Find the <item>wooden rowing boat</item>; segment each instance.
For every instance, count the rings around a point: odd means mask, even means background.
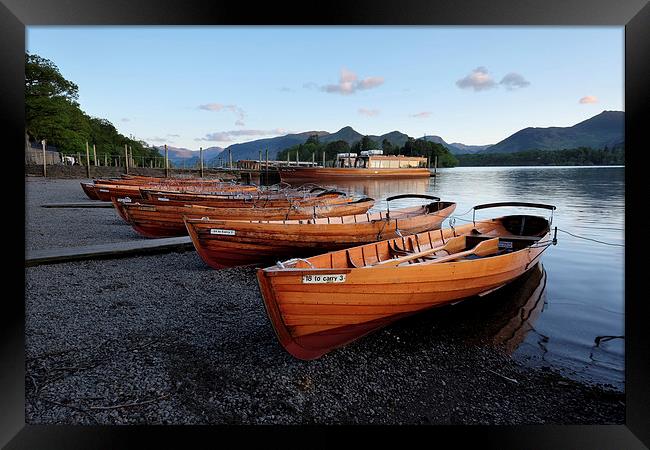
[[[135,203],[140,202],[140,204],[182,207],[188,205],[196,205],[215,208],[249,208],[253,209],[272,208],[292,208],[319,205],[330,205],[351,203],[355,200],[345,193],[337,191],[325,191],[317,195],[308,197],[297,197],[271,198],[243,196],[239,193],[230,195],[226,194],[220,196],[185,193],[180,193],[171,196],[169,192],[163,194],[147,190],[141,190],[144,200],[127,197],[111,197],[111,201],[118,215],[124,220],[129,222],[125,212],[124,203]]]
[[[317,217],[327,217],[360,214],[367,212],[374,204],[374,199],[366,198],[355,200],[351,198],[347,203],[339,204],[309,205],[305,206],[293,205],[286,207],[256,208],[216,208],[197,205],[169,206],[164,204],[132,203],[121,203],[124,216],[129,224],[139,233],[148,237],[166,237],[187,235],[188,232],[183,217],[198,218],[207,217],[217,219],[244,220],[273,220],[306,219]]]
[[[409,194],[387,198],[387,200],[410,197],[424,198],[435,201],[425,205],[372,213],[302,220],[262,221],[246,221],[185,218],[185,225],[198,253],[207,264],[216,269],[233,266],[276,261],[283,258],[309,256],[326,251],[335,250],[409,234],[440,228],[441,223],[454,211],[456,204],[449,202],[441,202],[439,198],[427,195]]]
[[[99,178],[93,179],[93,184],[106,184],[129,185],[162,185],[166,184],[173,185],[201,185],[226,184],[234,184],[220,179],[188,178],[169,177],[165,178],[154,177],[128,176],[130,177],[114,178]]]
[[[557,241],[550,238],[550,220],[539,216],[511,215],[442,230],[430,231],[328,253],[305,259],[293,259],[258,271],[257,276],[266,309],[280,342],[288,352],[300,359],[314,359],[333,349],[389,324],[394,321],[426,309],[455,302],[468,297],[489,292],[510,282],[535,265],[544,250]],[[554,210],[554,206],[516,202],[475,205],[474,210],[500,206],[520,206],[544,208]]]
[[[186,192],[191,191],[197,193],[238,192],[254,192],[258,190],[258,186],[241,185],[237,185],[230,183],[217,183],[208,185],[189,185],[177,186],[168,184],[156,185],[136,185],[102,184],[94,184],[94,190],[99,200],[110,201],[111,196],[116,198],[129,197],[132,199],[142,199],[140,190],[144,186],[150,189],[178,190]]]
[[[149,203],[157,204],[164,202],[171,205],[196,204],[205,206],[222,207],[262,208],[271,207],[287,207],[292,204],[308,205],[317,204],[334,204],[351,202],[351,198],[344,192],[331,190],[320,190],[314,193],[297,191],[293,190],[280,193],[274,193],[261,191],[255,192],[246,192],[224,193],[220,195],[202,194],[183,192],[162,191],[140,189],[141,197]]]
[[[81,185],[82,189],[89,199],[94,200],[99,200],[99,197],[96,191],[95,192],[95,187],[94,183],[81,182]]]

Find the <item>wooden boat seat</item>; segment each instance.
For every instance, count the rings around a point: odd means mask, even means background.
[[[513,241],[532,242],[536,242],[540,240],[542,236],[527,236],[511,235],[497,236],[482,234],[472,234],[471,237],[489,239],[493,238],[498,237],[502,240],[508,241],[512,240]]]

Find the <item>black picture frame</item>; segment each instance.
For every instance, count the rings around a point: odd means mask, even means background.
[[[650,103],[650,6],[646,0],[630,0],[622,4],[608,0],[495,0],[383,1],[332,2],[291,6],[274,3],[220,3],[202,0],[162,1],[33,0],[0,0],[0,59],[2,63],[0,89],[0,118],[8,131],[3,134],[6,170],[3,178],[6,191],[11,198],[5,210],[4,235],[8,255],[5,273],[12,289],[3,295],[0,351],[0,443],[8,448],[119,448],[135,446],[135,441],[150,447],[161,441],[167,448],[197,437],[218,446],[226,431],[247,439],[258,439],[262,432],[281,439],[298,438],[295,428],[213,427],[91,427],[26,425],[24,410],[24,247],[16,236],[24,236],[24,172],[19,168],[24,162],[20,150],[24,144],[24,71],[25,27],[33,25],[390,25],[526,25],[625,26],[625,50],[626,218],[625,242],[642,244],[644,240],[633,239],[641,234],[643,206],[643,176],[648,152],[641,143],[643,129],[642,118]],[[625,357],[626,425],[470,427],[409,427],[405,431],[432,444],[448,441],[456,446],[474,442],[484,447],[553,449],[564,448],[647,448],[650,444],[650,349],[646,319],[650,317],[647,297],[640,282],[644,279],[643,245],[626,246],[625,258],[626,326]],[[323,446],[336,440],[340,428],[310,428],[298,430],[317,432],[320,437],[305,444]],[[367,427],[359,432],[382,439],[395,429]]]

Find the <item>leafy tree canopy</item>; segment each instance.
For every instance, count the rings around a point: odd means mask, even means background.
[[[53,62],[37,55],[25,53],[25,92],[26,114],[26,133],[29,139],[39,141],[43,139],[64,153],[85,153],[86,141],[91,146],[95,144],[98,154],[124,155],[124,145],[130,146],[133,157],[144,157],[159,156],[156,150],[143,141],[137,141],[126,137],[119,133],[111,122],[105,119],[90,117],[80,109],[78,102],[78,86],[71,81],[65,79]]]
[[[460,166],[555,166],[578,165],[625,165],[625,159],[624,148],[618,147],[611,149],[606,147],[602,149],[595,149],[584,147],[552,151],[546,150],[533,150],[513,153],[475,154],[458,155]]]

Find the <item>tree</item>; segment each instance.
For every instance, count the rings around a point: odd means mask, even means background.
[[[120,134],[108,120],[100,118],[91,118],[80,109],[78,102],[78,85],[64,78],[55,64],[51,61],[36,55],[32,55],[25,53],[25,75],[26,131],[27,139],[32,138],[38,141],[45,139],[64,153],[85,152],[86,143],[95,144],[99,153],[121,154],[125,144],[131,146],[133,156],[158,156],[158,152],[142,141],[135,141]]]
[[[65,79],[61,74],[55,64],[51,61],[36,55],[30,55],[25,53],[25,96],[31,98],[62,98],[73,104],[78,105],[76,101],[78,98],[78,86],[74,83]]]
[[[383,154],[388,155],[395,154],[395,152],[400,149],[399,148],[398,146],[393,146],[393,145],[388,139],[384,138],[382,142],[381,149],[382,147]]]
[[[319,136],[316,134],[312,135],[310,135],[306,142],[306,144],[312,144],[319,145]]]

